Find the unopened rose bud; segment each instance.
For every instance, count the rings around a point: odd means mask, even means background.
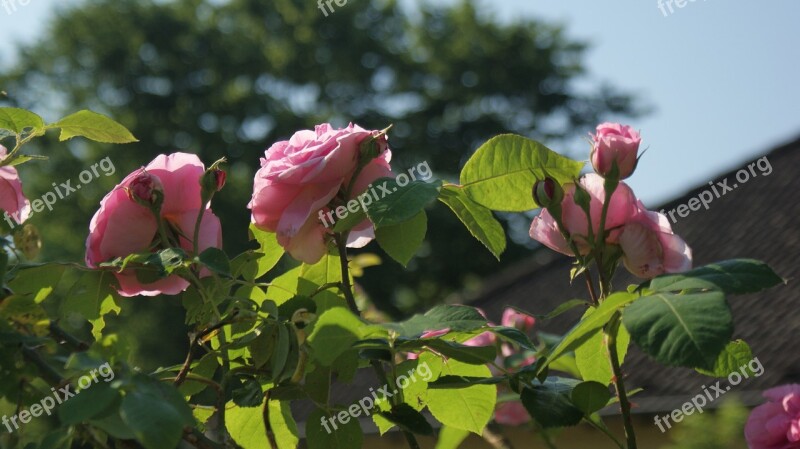
[[[375,132],[373,136],[364,140],[359,146],[360,158],[361,164],[365,165],[388,149],[388,138],[386,134],[391,127],[389,127],[382,131]]]
[[[225,185],[227,176],[226,172],[219,168],[219,165],[227,161],[223,158],[213,164],[204,172],[199,181],[201,187],[202,203],[205,204],[210,201],[214,194],[222,189]]]
[[[226,183],[227,175],[225,171],[220,169],[216,169],[214,172],[216,183],[216,185],[217,191],[221,191],[223,187],[224,187]]]
[[[146,206],[157,205],[163,198],[163,185],[158,177],[149,173],[143,171],[132,180],[126,189],[128,196],[131,200]]]
[[[550,207],[554,205],[560,204],[563,198],[563,190],[557,182],[551,178],[548,177],[543,180],[536,182],[533,187],[532,193],[534,201],[540,206],[546,208]]]
[[[639,147],[641,142],[640,134],[629,126],[613,123],[604,123],[597,127],[596,134],[592,136],[592,149],[590,155],[591,162],[596,173],[604,177],[614,176],[613,168],[616,163],[617,168],[616,179],[626,179],[633,173],[636,167]]]

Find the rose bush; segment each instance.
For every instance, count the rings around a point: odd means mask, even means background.
[[[59,416],[24,434],[16,420],[3,417],[0,447],[25,447],[29,449],[135,447],[147,449],[298,448],[303,434],[308,448],[358,449],[364,441],[360,422],[349,418],[357,406],[383,433],[398,427],[412,449],[420,447],[417,438],[435,436],[431,418],[442,424],[438,448],[454,449],[471,431],[495,445],[508,445],[497,425],[526,425],[552,447],[548,430],[586,423],[625,449],[638,448],[625,373],[636,368],[623,364],[630,342],[660,363],[719,375],[741,352],[730,352],[733,323],[726,295],[755,293],[783,282],[766,264],[751,260],[726,261],[690,271],[692,252],[661,215],[647,210],[622,180],[634,168],[639,136],[623,125],[600,125],[590,153],[598,174],[579,175],[583,165],[522,136],[500,135],[478,148],[462,169],[458,184],[434,180],[380,180],[384,196],[365,203],[372,182],[392,174],[386,131],[369,131],[352,124],[339,130],[326,123],[268,147],[256,177],[250,203],[252,248],[231,257],[223,249],[220,221],[211,210],[212,199],[227,181],[219,161],[206,168],[197,156],[185,153],[164,154],[127,176],[104,197],[89,226],[84,268],[73,263],[29,264],[26,248],[40,245],[32,223],[0,239],[0,408],[10,405],[23,417],[22,407],[36,408],[43,392],[67,389],[95,366],[113,367],[114,380],[60,405]],[[460,305],[442,305],[395,322],[375,311],[367,294],[352,284],[379,258],[366,254],[350,259],[347,246],[363,246],[374,238],[385,253],[405,266],[424,245],[427,228],[426,208],[436,200],[446,205],[473,236],[499,259],[505,248],[505,231],[492,213],[544,208],[531,224],[530,237],[576,260],[569,276],[586,280],[587,299],[573,299],[544,314],[506,308],[497,326],[478,308]],[[145,373],[131,363],[131,346],[115,332],[134,312],[125,296],[179,295],[185,314],[189,345],[183,363]],[[63,139],[78,136],[119,143],[136,141],[122,125],[84,110],[49,125],[28,110],[0,108],[9,130],[0,130],[16,146],[0,160],[0,207],[25,219],[27,206],[14,165],[36,159],[19,152],[24,143],[60,127]],[[746,431],[753,449],[788,449],[798,446],[798,386],[768,391],[769,403],[755,410]],[[581,317],[564,336],[535,332],[538,324],[580,307]],[[382,386],[351,385],[359,404],[345,403],[332,390],[354,380],[359,369],[371,369]],[[606,428],[599,411],[610,404],[622,414],[625,443]],[[648,282],[614,291],[612,281],[620,263]],[[302,434],[293,414],[299,408],[308,409]],[[334,211],[342,224],[322,219]],[[297,261],[279,264],[285,251]],[[109,313],[122,313],[106,323]],[[529,307],[539,306],[534,294]]]

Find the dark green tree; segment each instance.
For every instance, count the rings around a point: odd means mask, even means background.
[[[502,25],[467,0],[451,7],[425,6],[410,12],[394,1],[352,1],[325,16],[310,0],[174,0],[93,0],[60,11],[37,42],[22,49],[18,63],[0,75],[0,87],[8,93],[7,103],[49,113],[91,108],[108,114],[128,126],[141,142],[116,148],[78,142],[61,143],[44,140],[37,150],[51,159],[26,170],[28,194],[35,197],[51,188],[51,183],[73,178],[89,165],[109,155],[118,173],[90,184],[49,214],[33,219],[42,228],[48,256],[80,259],[89,220],[103,194],[131,170],[146,163],[157,154],[179,150],[198,153],[207,163],[225,155],[229,161],[229,185],[215,200],[215,208],[227,232],[226,248],[236,252],[245,246],[249,213],[246,207],[259,158],[271,143],[325,120],[344,126],[349,120],[377,130],[393,124],[390,139],[398,172],[426,160],[438,177],[450,178],[480,142],[497,133],[512,132],[551,142],[590,129],[603,115],[633,113],[630,97],[604,85],[579,93],[573,89],[573,82],[587,74],[582,63],[586,45],[568,38],[562,28],[529,18]],[[406,272],[389,259],[371,271],[363,284],[380,308],[397,315],[441,300],[448,294],[526,254],[528,249],[512,241],[501,264],[463,229],[442,204],[431,210],[427,246]],[[526,226],[522,219],[510,217],[506,226]]]

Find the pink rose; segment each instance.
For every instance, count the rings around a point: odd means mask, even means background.
[[[0,168],[0,210],[5,211],[5,220],[12,226],[12,219],[17,225],[22,223],[28,219],[31,214],[31,210],[30,203],[24,195],[22,189],[22,184],[17,171],[13,166],[4,166]],[[6,159],[7,154],[7,149],[0,144],[0,160]]]
[[[259,229],[277,233],[278,242],[295,258],[306,263],[316,263],[325,253],[329,230],[320,220],[320,213],[328,213],[327,207],[340,191],[348,186],[359,164],[359,146],[364,140],[376,135],[379,131],[369,131],[352,124],[343,129],[334,129],[328,124],[322,124],[311,130],[298,131],[287,141],[277,142],[268,149],[261,161],[261,169],[256,173],[252,200],[248,206],[252,211],[252,220]],[[380,154],[362,169],[348,200],[367,190],[371,182],[381,177],[391,176],[390,160],[392,155],[384,138],[380,142]],[[358,247],[366,245],[374,236],[373,228],[367,219],[351,231],[347,246]]]
[[[129,195],[141,195],[140,199],[152,198],[154,190],[164,191],[160,214],[169,234],[187,253],[193,250],[192,238],[195,228],[195,222],[200,211],[205,210],[199,234],[198,251],[213,247],[221,248],[222,242],[220,221],[212,212],[209,204],[202,204],[200,179],[206,170],[196,154],[174,153],[168,156],[160,155],[145,167],[130,174],[101,201],[100,208],[92,218],[89,236],[87,240],[86,262],[89,267],[97,268],[101,263],[131,254],[151,251],[151,244],[158,238],[158,225],[155,215],[149,208],[133,199]],[[190,283],[175,274],[148,284],[141,283],[134,272],[127,270],[121,273],[115,273],[120,285],[120,294],[124,296],[155,296],[161,294],[174,295],[186,289]],[[163,249],[165,244],[161,243],[157,249]]]
[[[745,427],[745,436],[750,449],[800,449],[800,384],[793,384],[767,390],[762,395],[770,401],[753,410]]]
[[[609,175],[615,161],[619,170],[619,179],[626,179],[632,174],[636,167],[637,163],[638,150],[641,142],[640,134],[628,126],[615,123],[604,123],[596,127],[596,134],[592,136],[593,142],[590,157],[595,172],[605,177]]]
[[[673,233],[667,218],[662,214],[646,210],[639,201],[637,213],[624,227],[619,237],[619,243],[623,252],[623,263],[631,273],[640,278],[649,279],[665,273],[675,273],[690,270],[692,265],[692,251],[683,239]]]
[[[503,326],[516,328],[527,333],[532,329],[535,323],[535,318],[517,311],[511,308],[506,308],[503,314],[501,322]]]
[[[611,199],[606,218],[605,228],[608,233],[606,239],[606,243],[616,243],[620,232],[620,227],[633,217],[637,210],[636,199],[631,189],[624,182],[620,182]],[[581,254],[587,254],[590,250],[588,243],[588,236],[589,222],[584,211],[574,202],[575,184],[565,184],[564,189],[564,197],[561,203],[562,215],[561,219],[567,231],[573,238]],[[554,250],[567,255],[574,255],[559,230],[555,220],[548,210],[544,209],[533,221],[530,230],[530,237]],[[592,231],[595,237],[600,227],[601,215],[605,198],[604,179],[597,174],[589,173],[580,178],[580,185],[586,190],[590,197],[590,211]]]

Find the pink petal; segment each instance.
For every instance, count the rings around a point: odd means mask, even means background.
[[[550,213],[546,210],[542,210],[540,214],[533,219],[529,233],[531,238],[538,241],[553,250],[569,256],[573,255],[566,240],[562,236],[555,221]]]

